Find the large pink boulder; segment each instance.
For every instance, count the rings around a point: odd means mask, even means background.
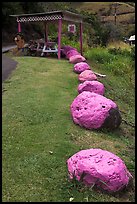
[[[76,63],[74,66],[74,72],[78,73],[79,74],[84,71],[86,70],[90,70],[90,66],[85,62],[78,62],[80,63]]]
[[[116,128],[120,125],[121,121],[121,116],[117,105],[111,100],[99,94],[93,93],[95,92],[84,91],[78,95],[73,101],[70,107],[71,114],[73,119],[74,123],[79,125],[82,127],[89,129],[99,129],[106,128],[111,130]]]
[[[76,63],[87,61],[86,60],[82,55],[78,54],[76,55],[74,55],[69,58],[69,62],[73,64],[77,64]]]
[[[82,150],[76,153],[67,160],[67,165],[69,174],[69,178],[71,179],[75,178],[77,180],[82,182],[86,185],[90,187],[95,185],[100,188],[109,192],[116,192],[123,189],[123,188],[127,186],[132,176],[128,170],[125,164],[119,157],[112,153],[108,151],[100,149],[88,149],[86,150]]]
[[[78,77],[79,81],[81,82],[88,81],[97,80],[97,76],[95,75],[93,71],[89,70],[84,70],[86,71],[81,72]]]
[[[88,91],[96,93],[102,95],[104,95],[105,89],[104,85],[100,82],[96,80],[97,81],[86,81],[78,85],[78,92],[81,93],[84,91]]]

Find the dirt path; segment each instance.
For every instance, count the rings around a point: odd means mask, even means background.
[[[4,55],[2,55],[2,82],[4,82],[10,75],[12,71],[16,68],[17,62],[14,60]]]

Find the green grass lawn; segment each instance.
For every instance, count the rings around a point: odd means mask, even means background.
[[[66,161],[71,156],[82,149],[93,148],[101,148],[112,152],[123,159],[128,169],[134,177],[135,163],[134,146],[134,127],[122,122],[119,129],[112,132],[106,131],[95,131],[87,130],[73,123],[70,113],[70,106],[72,102],[77,95],[78,75],[73,72],[73,65],[66,60],[59,60],[52,58],[24,57],[13,57],[18,62],[17,69],[13,71],[11,77],[3,83],[4,90],[2,97],[2,162],[2,202],[69,202],[69,198],[74,198],[72,202],[129,202],[134,201],[134,179],[132,185],[123,192],[113,195],[106,194],[97,189],[89,189],[76,182],[69,182]],[[134,93],[133,88],[126,90],[127,87],[124,79],[120,80],[104,69],[102,74],[107,74],[106,78],[100,79],[106,87],[105,95],[110,98],[115,100],[118,104],[122,112],[122,117],[130,122],[134,123]],[[94,71],[101,71],[94,62],[88,62],[94,67]]]

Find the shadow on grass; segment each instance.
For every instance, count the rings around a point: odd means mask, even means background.
[[[118,200],[121,202],[134,202],[134,187],[133,180],[131,179],[126,187],[125,187],[121,190],[117,192],[110,192],[106,191],[101,188],[100,188],[95,185],[91,186],[87,186],[82,183],[82,181],[80,182],[75,179],[77,178],[73,178],[71,181],[68,177],[62,187],[62,188],[67,190],[69,195],[73,195],[75,200],[78,194],[80,198],[81,196],[81,203],[87,196],[87,198],[89,202],[91,201],[100,202],[105,201],[107,202],[108,200],[114,202]]]

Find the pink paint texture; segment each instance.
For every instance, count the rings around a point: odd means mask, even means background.
[[[78,73],[79,74],[84,71],[86,70],[90,70],[90,66],[85,62],[78,62],[80,63],[76,63],[74,66],[74,72]]]
[[[93,92],[85,91],[84,91],[81,93],[75,98],[70,107],[70,109],[73,121],[77,124],[88,129],[96,129],[101,128],[105,120],[109,115],[109,110],[112,108],[117,108],[117,105],[111,100],[101,95],[97,94]]]
[[[80,53],[76,50],[72,49],[66,53],[66,58],[68,59],[73,56],[76,55],[80,55]]]
[[[88,91],[96,93],[102,95],[104,95],[105,89],[104,85],[102,83],[98,81],[86,81],[78,85],[78,93],[82,93],[84,91]]]
[[[72,47],[68,45],[64,46],[62,46],[61,49],[62,49],[62,53],[66,56],[67,52],[71,50],[77,50],[77,49]]]
[[[76,63],[87,61],[86,60],[82,55],[78,54],[76,55],[74,55],[69,58],[69,62],[73,64],[77,64]]]
[[[90,70],[86,70],[82,72],[81,72],[78,77],[79,81],[81,82],[88,81],[97,80],[97,76],[93,73],[94,72]]]
[[[70,179],[76,178],[78,181],[82,181],[85,185],[90,186],[95,185],[98,187],[110,192],[116,192],[120,190],[121,190],[128,185],[129,181],[132,177],[125,164],[119,157],[112,153],[108,151],[100,149],[85,149],[87,150],[82,150],[76,153],[67,160],[67,165]]]

